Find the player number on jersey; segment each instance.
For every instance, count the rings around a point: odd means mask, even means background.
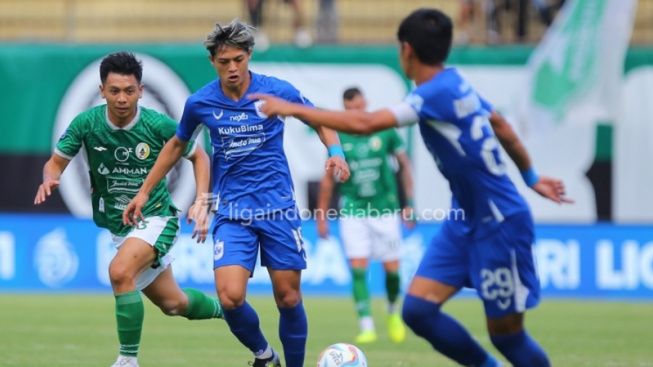
[[[479,115],[474,118],[471,128],[471,137],[475,140],[484,139],[481,146],[481,150],[480,154],[488,170],[495,175],[501,175],[505,173],[506,168],[504,163],[500,160],[498,148],[499,148],[499,143],[495,136],[492,132],[492,128],[487,117]]]
[[[512,297],[515,291],[514,282],[510,268],[498,268],[494,270],[488,269],[481,269],[481,291],[483,299],[488,300],[495,300],[498,298],[508,298]]]

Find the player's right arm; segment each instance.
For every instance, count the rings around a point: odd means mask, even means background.
[[[333,174],[333,169],[327,170],[321,181],[319,186],[317,202],[317,206],[316,219],[318,234],[321,238],[327,238],[329,231],[328,217],[327,215],[335,184],[335,180]]]
[[[336,111],[320,109],[296,103],[289,102],[273,96],[259,93],[247,96],[251,99],[259,99],[266,102],[261,106],[261,111],[267,115],[292,116],[301,120],[310,122],[311,124],[324,126],[339,131],[352,134],[367,135],[383,130],[397,127],[399,120],[392,109],[383,109],[372,112],[368,112],[357,110],[352,110]]]
[[[54,153],[52,156],[44,166],[43,171],[43,182],[39,187],[34,202],[36,206],[46,201],[47,197],[50,196],[52,191],[60,185],[60,177],[70,161]]]

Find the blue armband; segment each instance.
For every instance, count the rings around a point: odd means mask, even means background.
[[[329,155],[330,157],[339,156],[344,159],[345,159],[344,151],[340,145],[331,145],[328,149]]]
[[[522,177],[524,181],[528,187],[532,187],[538,182],[539,178],[539,177],[535,172],[535,171],[532,167],[528,169],[523,171],[520,171]]]

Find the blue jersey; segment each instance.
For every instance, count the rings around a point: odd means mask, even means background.
[[[412,91],[405,100],[418,115],[421,135],[425,144],[443,175],[449,182],[452,193],[452,209],[462,209],[459,213],[452,212],[448,224],[475,238],[482,237],[495,230],[504,219],[516,213],[529,210],[526,202],[519,194],[506,173],[506,167],[500,156],[499,143],[493,132],[489,119],[492,108],[454,68],[447,68]]]
[[[213,191],[217,198],[217,213],[234,219],[245,218],[272,213],[295,205],[294,189],[288,164],[283,147],[283,137],[284,121],[279,117],[268,117],[259,110],[263,101],[251,100],[245,96],[237,102],[223,95],[218,78],[199,90],[188,98],[182,118],[177,131],[177,136],[184,141],[190,141],[199,129],[202,124],[208,127],[213,153],[212,165]],[[253,93],[263,93],[273,95],[291,101],[313,106],[300,92],[289,83],[279,79],[250,72],[251,81],[246,95]]]

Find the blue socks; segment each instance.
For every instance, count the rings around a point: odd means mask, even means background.
[[[405,322],[417,335],[425,339],[438,351],[449,358],[464,366],[476,366],[491,367],[499,365],[471,336],[457,321],[440,311],[440,304],[430,302],[408,294],[404,300],[402,315]]]
[[[491,336],[491,340],[494,346],[512,363],[514,367],[550,367],[549,359],[543,349],[527,334],[525,330],[512,335],[496,336]]]
[[[304,366],[305,350],[308,328],[307,319],[302,301],[292,308],[285,308],[277,307],[280,313],[279,330],[279,336],[283,346],[285,358],[286,367],[300,367]]]
[[[239,307],[232,310],[223,310],[226,323],[228,324],[231,331],[243,345],[250,349],[256,356],[266,350],[268,344],[261,330],[258,316],[253,308],[245,301],[244,304]]]

